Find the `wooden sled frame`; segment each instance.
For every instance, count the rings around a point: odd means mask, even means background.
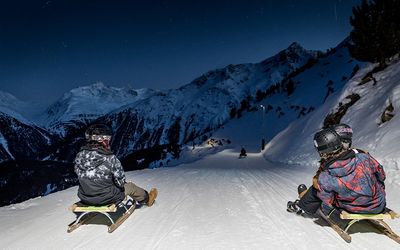
[[[348,243],[351,243],[352,238],[348,232],[349,228],[357,222],[361,220],[365,220],[373,227],[383,234],[400,244],[400,236],[395,233],[386,222],[383,221],[383,219],[394,219],[400,217],[397,213],[387,208],[385,212],[380,214],[352,214],[344,211],[342,211],[340,215],[341,219],[349,221],[345,229],[343,229],[340,227],[319,209],[317,210],[317,214],[330,225],[331,228],[344,240]]]
[[[102,214],[107,217],[111,224],[108,228],[108,232],[111,233],[123,223],[130,215],[134,210],[136,206],[136,202],[132,198],[128,196],[126,200],[122,202],[117,205],[113,204],[102,206],[89,206],[81,205],[77,203],[73,204],[69,209],[71,211],[75,213],[81,213],[76,220],[69,225],[67,232],[69,233],[73,231],[80,226],[87,223],[97,215]],[[115,221],[109,213],[114,213],[118,211],[118,209],[125,209],[125,212]]]
[[[393,211],[389,209],[386,210],[389,210],[385,212],[380,214],[355,214],[349,213],[346,211],[341,211],[340,218],[346,220],[350,220],[345,229],[344,230],[346,233],[349,229],[349,228],[357,222],[361,220],[367,220],[372,221],[376,220],[380,224],[385,227],[391,231],[392,231],[388,224],[384,222],[383,223],[383,219],[393,219],[400,218],[400,215]]]

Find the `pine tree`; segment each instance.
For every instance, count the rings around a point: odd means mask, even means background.
[[[292,93],[293,95],[293,93],[295,89],[295,84],[293,80],[293,79],[290,78],[286,83],[285,88],[286,94],[287,92],[287,96],[290,96]]]
[[[358,60],[362,61],[379,62],[382,68],[385,64],[385,59],[392,56],[400,51],[400,1],[396,0],[375,0],[371,1],[363,0],[362,1],[360,6],[353,7],[353,15],[350,19],[350,22],[353,27],[353,30],[350,35],[353,43],[349,49],[352,56]]]

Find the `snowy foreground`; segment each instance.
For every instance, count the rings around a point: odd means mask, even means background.
[[[77,187],[72,188],[43,197],[30,200],[22,203],[0,208],[0,249],[7,249],[325,249],[399,249],[399,245],[392,240],[368,227],[361,228],[362,223],[354,226],[351,232],[352,243],[346,243],[330,228],[320,220],[302,217],[286,212],[286,201],[296,198],[296,188],[299,183],[310,184],[314,170],[311,166],[286,166],[266,161],[261,154],[250,154],[246,159],[238,159],[238,149],[228,149],[213,155],[209,155],[189,164],[183,164],[176,167],[144,170],[127,173],[128,180],[148,189],[155,185],[159,190],[159,197],[153,207],[137,209],[130,218],[113,233],[109,234],[105,225],[95,224],[82,226],[70,234],[66,233],[67,225],[76,218],[67,208],[77,200]],[[400,212],[399,184],[388,181],[387,188],[388,207]],[[400,220],[387,221],[394,231],[400,233]]]

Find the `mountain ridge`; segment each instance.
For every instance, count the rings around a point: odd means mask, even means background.
[[[358,62],[351,59],[345,46],[327,55],[317,52],[302,50],[295,43],[290,50],[284,50],[272,57],[259,63],[231,65],[218,69],[209,71],[180,88],[162,91],[144,90],[127,93],[123,89],[110,87],[100,83],[90,86],[77,88],[69,92],[52,114],[62,119],[54,119],[50,129],[40,128],[44,135],[34,141],[39,143],[32,146],[28,133],[22,131],[14,131],[11,126],[9,132],[3,133],[7,125],[1,127],[0,132],[4,136],[0,145],[7,145],[10,153],[14,147],[27,146],[24,150],[38,154],[17,154],[7,158],[1,156],[0,161],[8,161],[8,166],[20,164],[20,160],[28,161],[24,167],[30,174],[27,178],[35,178],[36,171],[39,175],[52,165],[57,166],[59,174],[48,180],[35,180],[35,185],[43,187],[43,194],[48,192],[47,186],[51,183],[51,190],[56,191],[67,187],[77,182],[72,172],[67,170],[72,168],[72,163],[81,146],[85,144],[84,132],[91,123],[105,123],[113,129],[112,149],[124,166],[125,170],[133,170],[170,165],[182,156],[182,151],[187,144],[194,147],[212,139],[216,130],[226,125],[233,119],[240,118],[248,112],[260,112],[260,105],[264,106],[265,117],[274,126],[268,126],[268,130],[260,131],[268,140],[283,129],[291,122],[313,111],[318,105],[322,105],[327,96],[341,88],[350,77]],[[106,91],[130,98],[123,98],[114,106],[107,103],[107,98],[97,98]],[[102,102],[96,107],[82,105],[94,100]],[[16,133],[22,138],[17,144],[10,144]],[[12,185],[22,185],[6,180],[8,190],[13,190]],[[260,148],[262,137],[254,139],[254,145]],[[91,111],[99,107],[105,110],[104,114]],[[304,102],[304,98],[312,99],[314,103]],[[78,112],[87,106],[88,113]],[[78,98],[69,103],[71,95]],[[69,109],[70,113],[59,112]],[[30,198],[21,196],[17,199]]]

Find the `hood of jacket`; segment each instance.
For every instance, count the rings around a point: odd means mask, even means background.
[[[353,150],[349,150],[344,152],[337,157],[330,160],[322,164],[323,169],[328,171],[331,176],[341,177],[346,176],[350,174],[355,170],[356,166],[355,162],[356,160],[356,155],[354,151]]]
[[[75,160],[75,167],[83,171],[90,173],[90,171],[94,171],[97,169],[101,171],[106,171],[106,170],[105,162],[109,161],[109,155],[105,155],[100,153],[96,150],[89,150],[85,149],[79,152],[77,157]],[[105,168],[105,169],[101,169],[101,168]]]

